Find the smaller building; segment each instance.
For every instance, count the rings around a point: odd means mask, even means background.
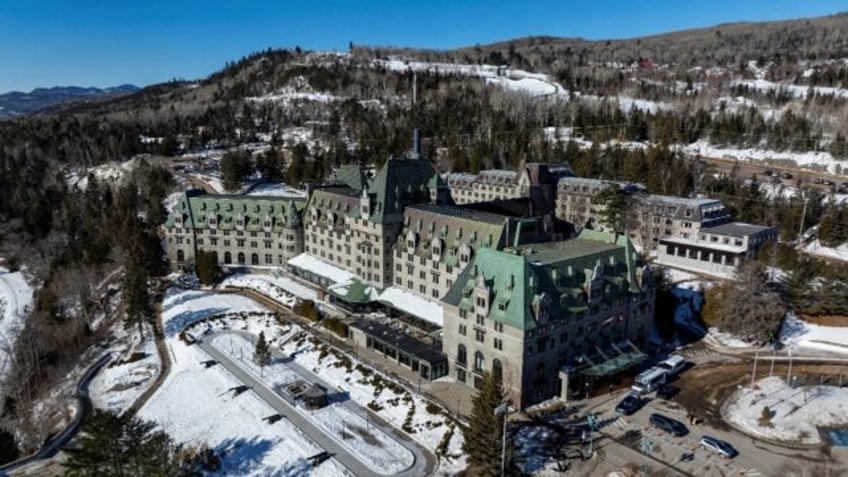
[[[448,371],[447,357],[436,347],[387,326],[371,321],[360,320],[351,324],[349,328],[350,337],[357,347],[370,349],[399,364],[408,368],[422,378],[432,380],[447,375]]]
[[[769,241],[777,240],[777,232],[776,228],[737,222],[732,222],[712,227],[702,228],[697,236],[691,238],[673,237],[660,238],[660,246],[657,251],[656,263],[666,266],[725,278],[732,277],[738,267],[753,257],[761,245]]]

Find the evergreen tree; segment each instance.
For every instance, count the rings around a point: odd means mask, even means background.
[[[264,332],[260,332],[260,333],[255,346],[254,356],[253,358],[255,363],[261,367],[267,366],[270,362],[271,356],[271,351],[270,347],[265,338]]]
[[[237,190],[245,179],[251,174],[253,167],[251,161],[250,153],[246,151],[228,151],[222,157],[220,163],[222,178],[225,189],[232,191]]]
[[[506,417],[506,413],[500,416],[495,416],[495,409],[505,401],[501,377],[486,372],[483,377],[481,386],[473,400],[472,413],[467,427],[463,428],[464,441],[463,450],[467,454],[470,465],[470,471],[475,475],[495,477],[500,474],[503,422]],[[513,475],[517,472],[512,456],[508,454],[507,475]]]
[[[63,464],[69,476],[80,477],[111,475],[133,477],[190,475],[176,457],[179,449],[165,432],[156,430],[156,424],[127,416],[103,411],[95,411],[86,421],[83,431],[77,439],[77,445],[66,450],[68,458]]]
[[[209,252],[201,250],[198,250],[195,259],[195,267],[198,278],[205,285],[213,285],[217,280],[220,275],[221,270],[216,260],[216,256],[214,252]]]
[[[282,180],[283,170],[281,157],[279,152],[274,146],[257,157],[256,164],[257,171],[261,174],[264,181],[271,182],[278,182]]]
[[[616,185],[611,185],[597,192],[593,198],[593,201],[603,206],[599,214],[602,223],[617,235],[626,231],[626,221],[629,205],[629,197],[625,191]]]
[[[307,159],[309,155],[309,150],[306,144],[301,142],[296,144],[292,149],[291,156],[291,161],[286,171],[285,178],[286,182],[291,185],[297,185],[308,178],[307,169]]]

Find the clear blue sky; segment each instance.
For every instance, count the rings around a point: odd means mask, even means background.
[[[647,0],[617,0],[429,1],[391,0],[373,1],[311,0],[111,0],[0,0],[0,92],[58,85],[109,86],[124,83],[147,85],[175,78],[194,79],[202,77],[251,52],[273,47],[346,50],[349,40],[360,44],[447,48],[486,43],[530,35],[578,36],[591,39],[624,38],[737,21],[773,20],[824,15],[848,9],[848,2],[827,0],[806,1],[768,0]]]

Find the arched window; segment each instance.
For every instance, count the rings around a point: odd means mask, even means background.
[[[231,253],[228,250],[224,255],[224,263],[226,264],[230,264],[232,261]]]
[[[237,256],[237,260],[239,265],[244,265],[245,263],[245,257],[244,253],[240,252],[239,252]]]
[[[178,262],[183,262],[185,259],[183,250],[177,250],[177,252],[176,257]]]
[[[479,372],[483,372],[485,368],[485,360],[481,351],[476,351],[474,357],[474,370]]]
[[[460,344],[458,345],[456,361],[460,364],[465,365],[467,361],[467,352],[466,348],[464,344]]]
[[[259,257],[257,253],[253,253],[252,255],[251,253],[251,264],[254,265],[259,265]]]
[[[536,366],[534,379],[537,385],[543,384],[545,380],[545,366],[544,362],[539,362]]]
[[[492,370],[493,376],[500,378],[502,377],[502,365],[500,360],[498,359],[494,359],[493,362],[492,366]]]

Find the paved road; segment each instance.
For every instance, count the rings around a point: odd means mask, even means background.
[[[602,445],[607,460],[622,464],[632,462],[646,463],[656,470],[668,469],[682,475],[737,475],[756,476],[779,475],[785,472],[788,464],[808,467],[816,463],[824,463],[828,460],[818,449],[798,450],[772,445],[750,437],[732,429],[718,429],[705,424],[689,425],[684,410],[672,402],[654,398],[647,405],[632,416],[622,417],[614,412],[614,407],[626,393],[620,392],[613,399],[606,396],[593,399],[592,411],[598,413],[603,426],[599,432],[607,442]],[[650,426],[648,418],[655,411],[679,420],[688,426],[690,433],[682,438],[675,438]],[[698,447],[698,442],[703,434],[715,436],[732,444],[741,453],[734,460],[727,460]],[[656,449],[649,457],[641,455],[638,441],[633,448],[622,442],[628,431],[638,430],[643,437],[654,442]],[[681,463],[678,458],[685,452],[695,452],[695,457],[692,461]]]
[[[73,421],[59,434],[44,444],[40,450],[34,454],[23,458],[0,467],[0,476],[19,468],[37,461],[52,457],[75,436],[80,429],[83,422],[91,410],[91,403],[88,390],[88,386],[98,371],[110,361],[112,355],[107,353],[91,366],[83,375],[78,382],[76,392],[78,401],[77,412]]]
[[[328,435],[325,431],[304,416],[275,391],[243,369],[241,365],[211,343],[216,336],[239,332],[232,331],[211,334],[198,341],[198,345],[239,380],[249,387],[261,398],[300,429],[313,441],[319,446],[332,454],[340,463],[357,476],[370,476],[376,473],[361,461],[336,440]],[[425,451],[411,440],[397,440],[412,452],[415,460],[412,466],[407,470],[393,475],[401,477],[408,477],[428,475],[432,472],[432,461],[425,456]],[[379,425],[388,435],[396,435],[396,431],[389,427],[374,420],[372,424]],[[361,407],[355,411],[361,415],[366,411]],[[239,333],[245,336],[253,337],[247,333]]]

